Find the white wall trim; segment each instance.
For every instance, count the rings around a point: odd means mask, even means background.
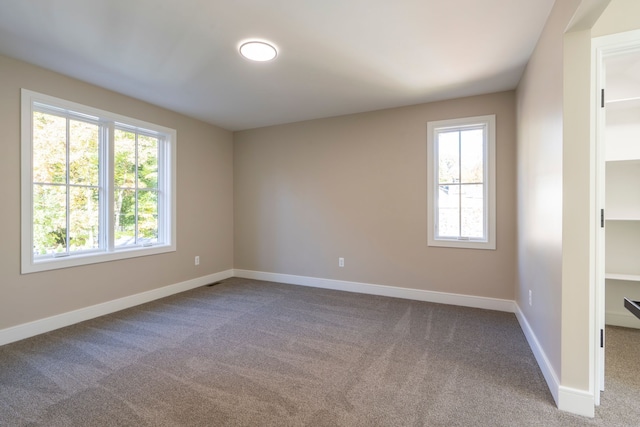
[[[500,299],[431,291],[409,288],[363,283],[294,275],[235,269],[234,276],[238,277],[297,285],[320,288],[346,291],[350,292],[383,296],[454,305],[515,313],[515,301]]]
[[[558,392],[558,398],[557,405],[560,410],[587,417],[594,418],[595,416],[595,402],[594,395],[588,391],[571,388],[570,387],[560,386]]]
[[[605,324],[608,325],[624,327],[638,329],[640,328],[640,321],[635,316],[630,313],[606,312],[605,319]]]
[[[545,379],[556,404],[559,402],[559,392],[560,382],[551,364],[524,314],[517,303],[515,303],[516,309],[515,313],[520,325]]]
[[[45,318],[0,330],[0,346],[84,321],[132,307],[165,297],[229,278],[233,276],[233,269],[216,273],[133,295]]]
[[[550,390],[558,409],[572,413],[588,417],[595,417],[595,400],[593,394],[586,391],[576,389],[560,385],[559,379],[548,358],[526,318],[524,314],[517,303],[514,304],[516,308],[515,313],[522,329]]]

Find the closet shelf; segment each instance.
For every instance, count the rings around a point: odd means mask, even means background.
[[[631,98],[626,98],[614,99],[606,101],[605,104],[607,107],[615,109],[627,109],[636,107],[640,106],[640,97],[629,97]]]
[[[640,164],[640,159],[634,158],[614,158],[612,159],[607,159],[606,161],[607,165],[612,165],[615,167],[619,165],[623,166],[626,165],[635,165]]]
[[[605,273],[605,279],[617,280],[628,281],[636,281],[640,282],[640,275],[627,274],[609,273]]]

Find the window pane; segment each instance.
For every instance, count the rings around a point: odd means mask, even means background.
[[[116,129],[114,135],[114,182],[116,187],[135,188],[136,172],[136,166],[135,133]]]
[[[484,185],[467,185],[461,186],[461,236],[472,238],[484,238]]]
[[[69,224],[70,252],[74,251],[87,250],[99,248],[99,192],[97,188],[77,187],[70,187],[70,213]]]
[[[158,239],[158,195],[157,191],[139,191],[138,210],[138,235],[139,243],[157,243]]]
[[[35,255],[41,255],[66,252],[66,186],[40,185],[35,184],[33,188],[33,250]]]
[[[138,184],[139,188],[157,188],[158,172],[158,138],[143,135],[139,135],[138,140]]]
[[[32,148],[33,162],[32,166],[33,170],[33,181],[41,183],[66,183],[66,119],[61,117],[39,112],[33,112],[33,135]]]
[[[466,130],[461,132],[461,183],[483,183],[483,159],[484,133],[483,129],[474,129],[472,130]]]
[[[132,245],[136,243],[135,237],[136,221],[135,209],[136,211],[135,190],[116,190],[114,203],[115,215],[115,246],[120,247],[128,245]]]
[[[69,124],[70,143],[69,152],[69,178],[70,184],[98,185],[99,181],[99,148],[98,141],[99,129],[97,125],[79,121],[71,120]]]
[[[438,211],[437,215],[438,233],[439,237],[458,237],[460,234],[459,221],[460,223],[459,212],[459,199],[460,185],[440,185],[438,193]]]
[[[438,168],[439,182],[440,184],[451,183],[455,183],[459,182],[459,175],[460,171],[459,164],[459,136],[460,132],[456,131],[454,132],[443,132],[437,133],[438,155]]]

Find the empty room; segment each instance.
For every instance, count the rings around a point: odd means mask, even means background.
[[[634,182],[640,178],[640,3],[633,0],[436,0],[316,2],[244,0],[240,1],[4,0],[0,4],[0,170],[5,183],[0,220],[5,223],[0,261],[0,425],[14,426],[202,426],[279,425],[392,426],[637,425],[640,414],[640,357],[640,194]]]

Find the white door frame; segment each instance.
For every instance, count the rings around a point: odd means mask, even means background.
[[[594,369],[590,383],[594,385],[594,397],[596,406],[600,404],[600,391],[604,390],[605,369],[604,371],[605,355],[604,347],[601,347],[601,330],[604,331],[605,317],[605,230],[601,225],[601,209],[605,209],[605,110],[601,105],[601,92],[605,87],[606,71],[604,65],[604,60],[609,57],[621,54],[640,52],[640,30],[626,32],[599,37],[592,39],[592,94],[591,99],[597,100],[592,107],[592,122],[591,129],[595,139],[594,156],[592,160],[592,170],[595,175],[595,185],[591,190],[591,194],[595,202],[596,210],[592,226],[595,231],[595,238],[593,242],[592,252],[595,256],[595,261],[592,271],[595,282],[592,296],[591,323],[591,329],[594,345],[593,351]]]

